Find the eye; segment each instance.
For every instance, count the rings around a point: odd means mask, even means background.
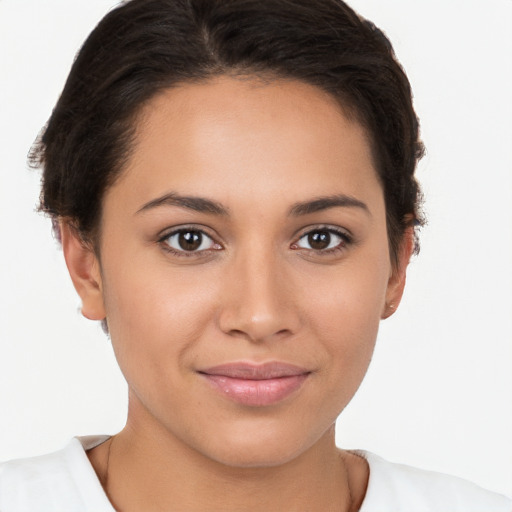
[[[221,249],[220,245],[215,242],[212,238],[200,230],[187,228],[177,230],[166,235],[159,241],[165,245],[167,250],[176,253],[196,253],[212,249]]]
[[[350,243],[350,237],[345,233],[329,228],[321,228],[312,230],[302,236],[292,247],[293,248],[307,249],[317,251],[331,252],[332,250],[341,249]]]

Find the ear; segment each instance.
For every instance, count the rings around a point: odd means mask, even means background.
[[[106,317],[102,291],[102,283],[99,262],[93,248],[82,240],[77,231],[71,224],[65,221],[61,221],[59,225],[61,242],[67,267],[74,286],[82,301],[82,313],[84,317],[93,320],[102,320]]]
[[[397,309],[402,297],[406,281],[406,270],[413,252],[415,243],[414,236],[414,228],[410,227],[405,231],[399,248],[397,265],[393,267],[388,283],[386,294],[386,301],[381,316],[382,320],[390,317]]]

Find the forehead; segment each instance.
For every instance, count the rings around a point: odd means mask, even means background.
[[[220,201],[230,201],[236,196],[264,201],[278,194],[287,202],[302,201],[305,195],[325,195],[337,187],[336,192],[354,195],[367,195],[368,189],[379,187],[367,133],[360,124],[346,116],[339,104],[333,97],[316,87],[296,81],[275,80],[268,82],[259,79],[219,77],[205,83],[181,85],[162,92],[147,104],[138,118],[134,148],[120,181],[113,189],[126,183],[136,194],[140,203],[177,188],[180,193],[213,196]]]

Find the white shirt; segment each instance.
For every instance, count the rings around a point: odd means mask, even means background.
[[[87,456],[85,451],[104,442],[109,436],[90,436],[73,439],[64,449],[51,454],[25,459],[9,461],[0,465],[0,512],[116,512],[107,497]],[[360,512],[512,512],[512,499],[484,490],[473,484],[458,478],[389,462],[369,452],[358,451],[369,462],[370,474],[367,492]]]

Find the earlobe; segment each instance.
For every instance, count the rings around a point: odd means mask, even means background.
[[[395,312],[399,305],[403,294],[406,281],[406,273],[409,262],[413,252],[415,243],[414,236],[414,228],[410,227],[405,232],[399,250],[398,261],[392,272],[388,282],[385,304],[381,316],[382,320],[388,318]]]
[[[74,286],[82,301],[82,313],[84,317],[93,320],[102,320],[106,317],[103,299],[101,275],[99,262],[93,248],[84,242],[80,237],[76,229],[67,222],[61,221],[59,225],[61,241],[64,255],[67,267]]]

